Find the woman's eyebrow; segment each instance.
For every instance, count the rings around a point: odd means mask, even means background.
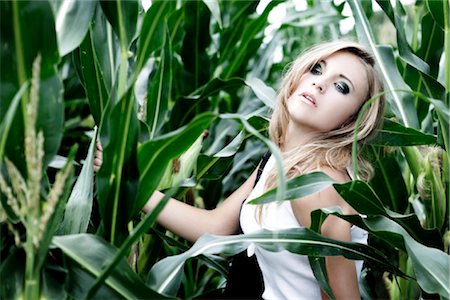
[[[343,74],[339,74],[339,77],[346,79],[348,82],[349,80],[350,85],[351,85],[353,90],[355,90],[355,88],[352,82],[348,77]]]

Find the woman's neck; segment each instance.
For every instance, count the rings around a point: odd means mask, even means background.
[[[290,151],[300,146],[305,145],[315,138],[319,134],[315,131],[310,130],[307,128],[301,128],[297,126],[291,125],[291,122],[288,126],[283,145],[281,150],[284,152]]]

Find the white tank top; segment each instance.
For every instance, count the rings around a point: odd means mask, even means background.
[[[265,289],[263,295],[263,299],[321,299],[320,288],[314,276],[309,264],[308,257],[304,255],[293,254],[285,250],[278,252],[271,252],[258,247],[250,246],[247,250],[249,256],[256,254],[257,260],[263,275],[264,285]],[[262,229],[273,230],[278,230],[301,227],[297,221],[293,212],[290,201],[285,201],[273,202],[265,205],[261,225],[256,221],[255,216],[257,206],[248,204],[247,202],[263,194],[267,173],[273,168],[275,161],[271,155],[266,165],[257,184],[242,207],[240,215],[240,224],[242,229],[245,234],[254,232]],[[358,227],[352,225],[351,232],[353,242],[367,243],[367,233]],[[362,261],[356,261],[356,265],[358,277],[360,273],[362,265]]]

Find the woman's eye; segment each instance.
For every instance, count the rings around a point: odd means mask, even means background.
[[[310,72],[315,75],[320,75],[322,72],[322,68],[321,64],[317,63],[319,64],[316,64],[312,67]]]
[[[335,84],[336,88],[340,93],[344,94],[344,95],[349,93],[349,86],[344,82],[339,82]]]

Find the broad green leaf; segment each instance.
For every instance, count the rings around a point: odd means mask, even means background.
[[[58,228],[61,223],[63,219],[65,205],[69,196],[72,186],[73,171],[69,171],[66,181],[61,183],[64,185],[61,195],[60,195],[58,200],[43,229],[42,238],[39,246],[35,254],[34,261],[36,271],[41,269],[48,255],[48,251],[53,237],[57,232]],[[78,148],[77,144],[71,147],[68,157],[68,159],[63,169],[60,170],[60,172],[65,172],[73,163]]]
[[[157,187],[170,160],[174,159],[189,148],[216,117],[213,113],[205,113],[199,115],[186,126],[140,145],[138,152],[138,163],[140,174],[140,187],[137,194],[137,198],[134,207],[134,212],[140,211],[150,197],[153,192]]]
[[[93,167],[94,153],[97,136],[97,129],[95,129],[94,136],[91,141],[88,152],[81,171],[74,186],[66,205],[63,221],[61,225],[64,234],[69,234],[86,233],[89,224],[93,202],[93,196],[94,176]]]
[[[181,51],[181,56],[184,64],[185,86],[187,91],[189,92],[194,90],[208,82],[211,73],[210,66],[211,64],[210,59],[206,51],[211,42],[211,38],[209,30],[210,26],[210,19],[211,13],[203,1],[189,1],[184,3],[184,22],[185,34]]]
[[[41,273],[42,295],[48,299],[65,299],[69,297],[66,291],[66,284],[65,284],[68,280],[68,273],[66,269],[61,266],[54,260],[48,258],[42,268]]]
[[[64,0],[57,3],[59,6],[55,15],[56,23],[56,29],[59,53],[61,57],[69,53],[79,46],[86,34],[90,23],[94,14],[96,3],[95,1],[86,1]]]
[[[403,146],[426,145],[430,145],[438,143],[435,136],[423,133],[413,128],[408,128],[398,123],[385,119],[384,122],[383,127],[377,131],[377,134],[374,139],[370,140],[370,144],[374,145],[389,146]]]
[[[398,162],[394,154],[384,153],[384,148],[380,148],[371,146],[368,151],[370,151],[370,155],[373,157],[375,173],[374,177],[371,179],[370,184],[377,193],[380,199],[386,207],[396,212],[401,213],[405,212],[409,204],[408,197],[408,193],[403,176],[401,176],[401,170]],[[398,176],[391,176],[394,174],[398,174]]]
[[[13,118],[19,105],[21,99],[23,95],[27,91],[29,84],[27,81],[21,87],[14,97],[4,115],[2,110],[2,113],[0,116],[1,121],[0,128],[1,137],[0,138],[0,168],[3,162],[4,152],[7,137],[13,121]]]
[[[247,132],[257,138],[264,143],[272,154],[275,160],[275,163],[277,170],[278,179],[275,199],[285,199],[286,195],[286,180],[283,168],[282,158],[278,147],[270,140],[264,136],[257,130],[251,125],[247,119],[248,116],[244,116],[239,114],[222,114],[221,118],[225,120],[235,120],[239,121]]]
[[[39,95],[39,102],[38,119],[36,125],[37,131],[42,130],[44,135],[44,149],[45,153],[44,162],[44,169],[51,162],[58,151],[59,150],[61,141],[63,136],[64,122],[63,84],[57,72],[54,75],[45,79],[41,77]]]
[[[59,148],[59,144],[62,137],[63,111],[62,98],[62,86],[54,66],[59,62],[54,21],[52,10],[48,2],[44,1],[2,1],[1,5],[2,17],[2,23],[1,30],[2,42],[1,61],[10,63],[1,63],[1,93],[0,116],[4,116],[14,96],[23,84],[31,78],[33,62],[39,54],[41,58],[41,63],[39,68],[40,86],[40,102],[37,125],[37,129],[43,131],[45,140],[45,147],[49,152],[45,154],[44,167],[48,164]],[[24,93],[21,108],[16,111],[8,136],[6,136],[5,153],[20,170],[25,173],[23,140],[24,134],[24,116],[28,99],[28,93]],[[34,34],[40,32],[46,34]],[[34,28],[28,31],[27,28]]]
[[[213,155],[216,157],[228,157],[234,155],[238,151],[241,146],[241,145],[244,140],[244,131],[241,131],[232,141],[218,152]]]
[[[277,199],[276,189],[273,189],[265,193],[259,197],[254,199],[249,202],[251,204],[263,204],[283,200],[293,200],[301,198],[318,192],[330,186],[337,181],[335,181],[327,175],[321,172],[313,172],[308,174],[307,174],[296,177],[292,179],[287,182],[287,187],[284,199]]]
[[[290,252],[304,255],[321,256],[329,256],[342,255],[350,259],[362,259],[372,263],[382,269],[393,271],[392,265],[385,256],[375,249],[369,246],[362,244],[337,241],[326,238],[309,229],[303,228],[295,228],[279,231],[272,231],[262,230],[255,233],[231,236],[216,236],[207,234],[203,236],[187,251],[179,255],[169,257],[162,260],[153,266],[149,274],[149,285],[160,293],[164,293],[170,295],[175,295],[178,289],[184,264],[189,259],[195,257],[201,254],[206,255],[217,253],[222,253],[225,255],[233,255],[243,251],[252,244],[269,251],[274,252],[285,250]]]
[[[80,265],[90,273],[97,277],[100,274],[106,263],[114,257],[117,249],[98,237],[90,234],[77,234],[75,235],[55,236],[52,242],[53,246],[62,250],[65,255]],[[155,292],[146,286],[138,276],[129,267],[125,259],[122,259],[109,277],[105,281],[108,286],[117,292],[123,297],[129,299],[146,299],[150,298],[157,299],[162,299],[167,298],[162,295]]]
[[[165,24],[170,13],[174,11],[176,3],[175,1],[164,1],[159,0],[155,1],[152,1],[152,4],[146,13],[144,18],[140,36],[138,41],[137,58],[137,63],[136,72],[139,72],[143,68],[152,52],[158,49],[166,43],[167,43],[165,35],[166,35]]]
[[[426,4],[428,8],[436,23],[443,29],[445,28],[445,17],[444,13],[446,10],[444,6],[447,6],[447,13],[449,4],[445,2],[447,1],[442,1],[426,0]]]
[[[227,79],[235,76],[239,76],[238,71],[243,68],[245,68],[249,60],[254,56],[254,52],[252,50],[252,41],[256,44],[258,49],[263,39],[259,37],[261,32],[267,24],[267,19],[270,11],[282,1],[271,1],[265,8],[262,14],[246,23],[241,34],[239,31],[240,37],[239,41],[232,45],[233,49],[228,60],[229,63],[220,74],[222,78]]]
[[[26,259],[24,249],[15,249],[5,257],[3,257],[0,267],[0,278],[2,278],[2,287],[0,290],[0,297],[3,299],[19,299],[22,295],[24,287],[25,267],[25,263]]]
[[[443,249],[443,243],[439,232],[435,229],[424,229],[420,223],[416,215],[411,214],[407,215],[403,215],[392,211],[384,207],[375,191],[364,181],[357,180],[348,183],[340,184],[334,184],[334,187],[344,200],[354,208],[358,213],[369,216],[382,216],[391,219],[399,224],[412,236],[421,243],[441,249]]]
[[[427,63],[413,53],[408,43],[405,33],[405,26],[401,19],[405,13],[400,13],[403,9],[401,3],[397,2],[396,8],[396,12],[394,15],[390,1],[376,1],[384,11],[390,12],[386,14],[392,15],[391,20],[393,24],[396,29],[397,43],[400,57],[411,66],[425,74],[429,74],[429,67]]]
[[[90,289],[87,297],[89,298],[93,297],[98,289],[114,270],[117,265],[123,260],[123,258],[132,246],[138,239],[141,235],[148,231],[156,222],[157,217],[164,207],[169,199],[173,196],[176,190],[178,189],[180,182],[178,182],[175,186],[168,191],[161,200],[156,206],[135,228],[122,245],[108,264],[102,271],[97,278],[97,279]]]
[[[135,212],[134,209],[135,205],[134,200],[138,187],[138,176],[136,151],[138,136],[138,124],[136,106],[133,89],[129,88],[128,90],[120,100],[112,109],[111,114],[107,115],[100,130],[101,139],[103,147],[103,164],[97,174],[98,194],[99,209],[102,219],[107,240],[118,246],[128,235],[128,223]]]
[[[203,1],[210,11],[212,16],[213,16],[219,26],[220,29],[222,29],[222,24],[220,8],[219,1],[217,0],[203,0]]]
[[[267,86],[264,82],[257,78],[253,77],[249,78],[245,81],[246,85],[250,87],[258,98],[268,107],[272,109],[274,108],[276,102],[277,96],[276,92],[271,87]]]
[[[88,32],[78,51],[73,54],[79,56],[79,60],[81,69],[80,79],[84,86],[89,102],[90,109],[93,117],[97,125],[100,126],[101,122],[101,118],[109,100],[109,93],[104,80],[104,73],[98,58],[93,38],[94,36],[93,28],[91,27]]]
[[[422,32],[428,32],[429,34],[422,36],[422,42],[420,47],[417,51],[417,54],[425,60],[429,64],[430,68],[430,75],[437,79],[439,68],[439,62],[444,46],[442,42],[444,38],[444,32],[440,29],[438,24],[432,20],[431,13],[428,13],[422,18],[421,27]]]
[[[232,51],[239,41],[249,16],[256,11],[257,1],[227,1],[220,4],[225,8],[221,11],[224,13],[223,18],[225,27],[222,32],[219,39],[219,54],[220,52],[219,60],[217,64],[218,66],[227,61],[230,61]],[[216,74],[218,70],[214,73]]]
[[[409,90],[398,72],[391,48],[384,46],[377,46],[375,41],[374,36],[366,16],[359,1],[354,0],[350,0],[346,3],[349,3],[355,19],[355,25],[359,41],[371,50],[375,57],[378,66],[384,79],[386,84],[385,88],[391,93],[392,97],[387,98],[392,101],[393,108],[398,116],[407,127],[419,128],[416,111],[412,100],[406,96],[402,97],[397,90]]]
[[[216,180],[222,178],[224,175],[224,170],[228,169],[232,163],[234,157],[228,157],[208,156],[203,154],[199,156],[197,164],[197,179],[205,179]]]
[[[219,78],[214,78],[204,85],[188,95],[188,96],[177,99],[171,113],[170,125],[172,129],[175,129],[186,124],[198,114],[201,113],[211,111],[209,98],[218,94],[222,91],[229,91],[240,87],[245,84],[243,80],[239,78],[234,78],[227,80],[223,80]]]
[[[67,270],[69,279],[66,283],[66,289],[68,294],[75,299],[86,299],[88,289],[94,281],[96,277],[83,267],[75,261],[70,259],[65,259],[64,264]],[[100,287],[98,291],[95,295],[97,299],[118,299],[122,297],[120,293],[117,292],[108,285],[105,284]]]
[[[135,35],[137,27],[137,22],[139,6],[138,1],[134,0],[115,0],[113,1],[100,1],[100,4],[103,11],[114,31],[119,38],[122,51],[123,51],[129,47]]]
[[[168,109],[172,104],[172,86],[173,82],[172,59],[172,49],[169,34],[167,27],[163,34],[166,33],[163,41],[160,59],[156,74],[154,76],[149,84],[146,107],[146,122],[150,129],[149,135],[151,139],[155,137],[165,122],[166,117],[168,113]]]
[[[90,30],[92,47],[95,51],[95,58],[98,63],[105,86],[108,93],[114,95],[113,89],[116,81],[116,75],[119,63],[120,51],[120,46],[119,41],[116,35],[114,35],[113,30],[99,4],[98,4],[96,8],[95,16],[91,25]],[[117,96],[116,96],[113,101],[115,104]]]
[[[342,20],[345,18],[341,15],[334,13],[329,13],[325,14],[321,13],[323,14],[315,14],[306,18],[295,21],[285,21],[283,22],[283,26],[288,27],[308,27],[322,25],[329,25],[334,23],[337,24]]]
[[[435,248],[428,247],[418,242],[399,224],[383,216],[370,217],[350,216],[345,216],[334,210],[326,210],[325,213],[331,213],[349,221],[354,224],[357,224],[388,243],[407,252],[412,261],[412,265],[418,282],[422,289],[431,294],[436,293],[447,299],[450,295],[450,288],[448,284],[450,280],[450,275],[448,271],[450,267],[450,256],[444,252]]]

